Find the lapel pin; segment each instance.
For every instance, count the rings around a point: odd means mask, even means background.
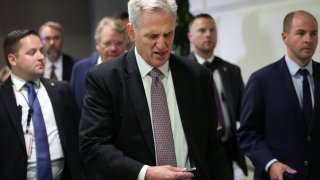
[[[50,86],[51,85],[53,88],[55,86],[54,82],[51,82]]]
[[[226,73],[227,71],[227,67],[224,66],[223,69]]]

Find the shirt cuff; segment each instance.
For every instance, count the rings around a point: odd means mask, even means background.
[[[279,161],[277,159],[273,159],[269,161],[265,167],[265,172],[266,170],[267,174],[270,167],[273,163]]]
[[[151,167],[147,165],[144,165],[141,169],[138,176],[138,180],[145,180],[145,176],[147,169],[147,168]]]

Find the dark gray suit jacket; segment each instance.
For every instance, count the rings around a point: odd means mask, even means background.
[[[0,164],[0,179],[6,179],[25,180],[27,173],[27,156],[23,129],[21,123],[21,115],[17,106],[15,96],[13,90],[11,77],[0,86]],[[82,170],[78,147],[78,128],[80,113],[77,105],[70,90],[68,83],[60,81],[53,81],[43,78],[41,80],[45,87],[51,101],[58,129],[65,160],[65,165],[62,180],[79,180],[81,177]]]
[[[87,93],[80,123],[80,149],[82,157],[87,165],[95,168],[102,178],[111,180],[115,179],[128,180],[136,179],[143,165],[148,165],[152,166],[156,165],[153,135],[149,110],[141,77],[136,60],[134,50],[120,56],[114,60],[102,64],[92,69],[88,72],[86,81]],[[212,85],[212,77],[210,72],[199,64],[171,55],[169,62],[170,67],[183,128],[189,149],[189,156],[197,168],[197,179],[206,180],[220,179],[223,180],[231,179],[225,155],[221,145],[216,136],[217,121],[215,109]]]

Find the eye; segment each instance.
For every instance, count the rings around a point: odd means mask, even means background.
[[[205,33],[206,29],[204,28],[200,28],[198,31],[201,33]]]
[[[147,38],[152,39],[156,39],[158,36],[155,34],[149,34],[148,33]]]

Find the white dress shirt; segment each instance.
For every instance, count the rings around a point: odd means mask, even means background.
[[[62,54],[61,54],[57,61],[53,63],[47,58],[46,57],[45,64],[45,68],[44,77],[50,79],[50,77],[52,69],[52,65],[56,66],[55,67],[55,71],[54,71],[56,76],[59,81],[63,80],[63,58]]]
[[[165,64],[158,68],[165,76],[162,80],[166,93],[169,112],[174,142],[175,147],[175,151],[177,163],[177,167],[183,167],[190,168],[190,164],[188,156],[188,147],[182,125],[175,92],[173,83],[172,76],[169,65],[169,60]],[[154,68],[145,62],[146,61],[140,56],[135,47],[135,53],[138,66],[141,76],[148,104],[150,114],[151,122],[152,120],[151,97],[151,88],[152,78],[147,74]],[[150,166],[146,165],[141,169],[137,180],[144,180],[146,169]]]
[[[62,149],[55,118],[51,101],[43,84],[38,79],[35,83],[35,90],[37,94],[40,105],[42,111],[48,138],[51,161],[56,163],[52,163],[52,171],[54,179],[58,179],[62,175],[61,173],[63,169],[64,163],[63,159],[64,155]],[[26,81],[16,76],[12,73],[11,77],[13,85],[14,93],[16,98],[17,106],[20,106],[22,111],[22,120],[21,122],[24,134],[26,133],[27,121],[27,117],[29,108],[28,101],[28,90],[24,86]],[[28,169],[27,176],[33,179],[31,174],[34,174],[34,168],[36,171],[36,150],[34,136],[33,138],[32,149],[29,157],[28,158]],[[29,130],[30,134],[34,134],[34,129],[33,124],[31,119]]]
[[[222,98],[222,94],[225,92],[221,77],[219,70],[215,69],[213,72],[213,77],[214,81],[218,94],[221,105],[221,108],[222,112],[225,131],[224,137],[223,135],[220,139],[224,142],[228,140],[228,139],[231,135],[231,124],[230,117],[228,111],[228,106],[226,101]],[[206,62],[212,63],[214,60],[214,54],[206,60],[200,56],[198,56],[195,52],[194,54],[199,64],[203,64]]]

